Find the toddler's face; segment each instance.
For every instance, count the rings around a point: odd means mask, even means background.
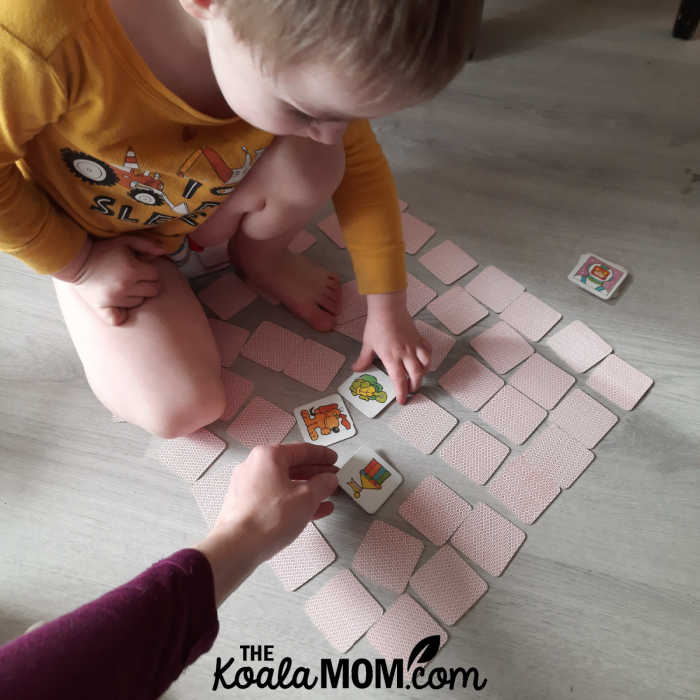
[[[350,79],[317,63],[310,62],[286,68],[273,78],[262,73],[252,58],[249,48],[236,40],[226,19],[217,18],[207,22],[206,31],[210,57],[219,88],[232,110],[244,120],[265,131],[278,135],[292,135],[309,138],[322,143],[331,144],[340,142],[351,119],[380,117],[403,108],[416,101],[408,99],[400,101],[393,98],[373,99]]]

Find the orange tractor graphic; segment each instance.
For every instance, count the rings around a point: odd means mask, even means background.
[[[338,403],[333,403],[301,411],[301,416],[305,424],[311,440],[316,441],[320,430],[321,435],[329,435],[331,432],[336,433],[340,432],[340,426],[350,431],[351,425],[347,417],[339,408]]]
[[[360,472],[360,485],[354,478],[347,482],[353,491],[354,498],[359,499],[362,491],[365,489],[370,489],[374,490],[382,488],[382,484],[391,476],[391,472],[373,458]]]
[[[123,165],[109,164],[95,157],[85,153],[67,148],[62,148],[61,153],[62,159],[70,171],[81,180],[92,185],[111,186],[119,185],[128,191],[128,196],[141,204],[149,206],[161,206],[166,203],[177,215],[185,215],[189,213],[189,209],[186,203],[175,204],[166,196],[164,184],[161,180],[158,172],[153,173],[149,170],[141,170],[134,151],[130,147],[126,153]]]

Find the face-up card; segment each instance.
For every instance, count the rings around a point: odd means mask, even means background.
[[[364,414],[371,418],[375,417],[396,398],[396,393],[388,375],[378,369],[372,367],[364,372],[354,372],[338,389],[339,393]]]
[[[609,299],[615,294],[622,284],[628,273],[624,267],[591,253],[586,253],[580,257],[578,263],[567,277],[571,282],[602,299]]]
[[[337,474],[339,486],[364,510],[371,514],[375,513],[399,486],[403,480],[401,474],[391,465],[377,454],[368,448],[362,446],[346,463]]]
[[[354,436],[357,431],[349,412],[339,394],[332,394],[294,409],[295,416],[304,441],[312,444],[328,446]]]

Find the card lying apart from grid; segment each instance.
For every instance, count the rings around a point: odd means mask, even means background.
[[[304,441],[313,444],[328,446],[354,436],[357,432],[354,422],[340,394],[333,394],[295,408],[294,413],[301,434]]]
[[[337,473],[338,483],[341,489],[347,493],[362,509],[371,514],[375,513],[399,486],[403,480],[401,474],[389,462],[367,447],[362,447],[354,454],[350,458]]]
[[[339,652],[343,653],[349,650],[362,635],[374,624],[378,621],[384,612],[381,606],[347,568],[339,573],[327,583],[315,594],[305,602],[304,608],[313,623],[333,647]]]

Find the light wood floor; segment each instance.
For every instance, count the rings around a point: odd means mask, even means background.
[[[580,318],[602,334],[620,355],[656,379],[653,390],[600,444],[594,464],[528,531],[524,547],[501,579],[489,578],[489,594],[456,626],[435,664],[476,666],[489,683],[479,696],[498,700],[582,698],[589,700],[697,698],[700,694],[699,526],[700,343],[700,42],[673,41],[669,35],[678,0],[502,1],[488,3],[481,55],[438,99],[376,124],[402,193],[414,213],[437,227],[440,239],[453,238],[481,262],[499,265],[565,314],[565,322]],[[187,487],[144,455],[150,439],[135,427],[113,424],[89,390],[59,314],[50,283],[7,257],[0,259],[0,643],[15,636],[36,620],[52,618],[130,578],[155,560],[199,539],[204,528]],[[286,655],[315,669],[330,649],[303,613],[302,602],[350,560],[370,520],[342,496],[335,515],[320,526],[340,556],[335,565],[294,594],[285,594],[265,566],[222,607],[220,636],[214,647],[166,693],[171,700],[208,697],[215,656],[240,657],[239,643],[275,644],[277,658]],[[469,485],[436,458],[425,459],[387,435],[382,421],[360,421],[361,436],[399,467],[407,481],[379,515],[397,523],[396,506],[424,473],[432,471],[473,502],[484,497],[483,489]],[[626,266],[633,274],[619,299],[607,304],[575,288],[565,278],[580,253],[594,251]],[[262,394],[289,409],[315,396],[289,380],[272,383],[264,370],[238,360]],[[324,238],[310,252],[350,278],[349,261]],[[236,321],[253,328],[262,317],[287,318],[259,301]],[[426,392],[463,419],[467,414],[437,390],[433,377]],[[325,341],[351,356],[358,347],[347,338],[335,336]],[[411,258],[409,268],[439,290],[445,289]],[[350,657],[372,656],[371,646],[361,639]],[[438,697],[433,691],[402,691],[401,697]],[[317,691],[317,697],[348,697],[350,692]],[[385,697],[386,691],[368,689],[365,698]],[[461,338],[445,368],[464,350]],[[391,598],[370,586],[383,605]],[[232,446],[223,459],[243,456]]]

